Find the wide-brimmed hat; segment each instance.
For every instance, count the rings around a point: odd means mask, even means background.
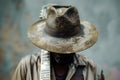
[[[38,21],[33,24],[30,28],[28,32],[28,36],[30,40],[35,45],[42,49],[52,52],[64,54],[68,54],[84,50],[90,47],[96,42],[98,37],[98,33],[94,25],[86,21],[80,20],[79,15],[79,14],[76,8],[72,6],[63,6],[55,5],[51,5],[47,7],[46,10],[43,15],[46,15]]]

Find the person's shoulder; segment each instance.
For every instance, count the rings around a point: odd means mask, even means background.
[[[21,59],[16,67],[16,68],[12,77],[12,80],[25,80],[27,79],[25,78],[30,78],[26,80],[28,80],[31,78],[30,76],[34,69],[38,68],[38,67],[40,63],[40,53],[36,53],[38,54],[34,54],[28,55],[26,56]]]
[[[20,60],[19,65],[20,65],[33,64],[39,61],[40,63],[40,53],[34,53],[36,54],[31,54],[24,57]]]
[[[86,65],[88,66],[85,68],[90,68],[88,69],[92,71],[90,72],[93,72],[95,74],[96,80],[105,80],[103,72],[104,71],[100,69],[94,61],[85,56],[81,54],[77,54],[78,61],[85,64]]]
[[[78,61],[84,63],[86,65],[88,65],[92,68],[96,68],[96,63],[91,59],[87,57],[82,54],[77,54]]]
[[[45,53],[49,51],[43,50],[42,49],[38,52],[33,54],[28,55],[24,57],[19,61],[18,66],[24,65],[25,66],[30,66],[34,64],[39,64],[41,60],[41,56],[40,58],[41,54],[41,53]]]

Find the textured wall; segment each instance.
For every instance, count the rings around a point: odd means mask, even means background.
[[[91,48],[81,52],[83,54],[94,60],[98,65],[99,67],[103,68],[106,76],[106,80],[120,80],[120,58],[119,60],[120,54],[119,55],[120,49],[120,26],[119,28],[120,22],[120,17],[119,19],[120,14],[120,10],[119,6],[120,0],[50,0],[24,0],[0,0],[0,80],[9,80],[9,78],[12,74],[18,62],[22,57],[28,55],[26,54],[31,54],[36,52],[40,50],[29,42],[29,41],[26,34],[29,27],[32,23],[38,20],[39,13],[42,6],[47,4],[49,3],[62,4],[69,5],[73,5],[77,7],[79,11],[80,17],[82,20],[86,20],[93,23],[97,27],[99,34],[99,38],[97,43]]]

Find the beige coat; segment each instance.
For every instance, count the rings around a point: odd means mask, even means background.
[[[19,63],[16,69],[14,75],[13,73],[13,77],[12,80],[40,80],[40,53],[37,54],[31,55],[30,55],[23,58]],[[72,64],[68,67],[70,68],[68,74],[66,78],[66,80],[70,80],[71,78],[74,74],[76,70],[75,65],[76,65],[79,66],[77,65],[82,65],[86,66],[84,70],[83,71],[84,80],[105,80],[101,78],[103,78],[103,74],[102,76],[100,72],[99,74],[96,68],[96,65],[89,59],[88,59],[82,55],[77,55],[78,62],[75,58],[74,60],[74,64],[76,64],[74,65]],[[52,75],[52,80],[55,80],[55,77],[53,72]]]

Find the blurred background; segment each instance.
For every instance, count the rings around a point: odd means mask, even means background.
[[[97,43],[92,47],[84,51],[80,52],[80,54],[83,54],[89,58],[94,60],[99,67],[100,68],[104,70],[104,75],[105,73],[106,80],[120,80],[120,25],[120,0],[0,0],[0,80],[10,80],[11,76],[13,73],[16,66],[22,57],[23,57],[29,54],[33,54],[41,50],[35,46],[28,40],[27,35],[27,31],[31,24],[32,24],[36,21],[39,20],[39,16],[40,12],[42,6],[47,4],[49,3],[67,5],[72,5],[76,6],[79,12],[81,20],[86,20],[92,23],[96,26],[99,33],[99,37]]]

